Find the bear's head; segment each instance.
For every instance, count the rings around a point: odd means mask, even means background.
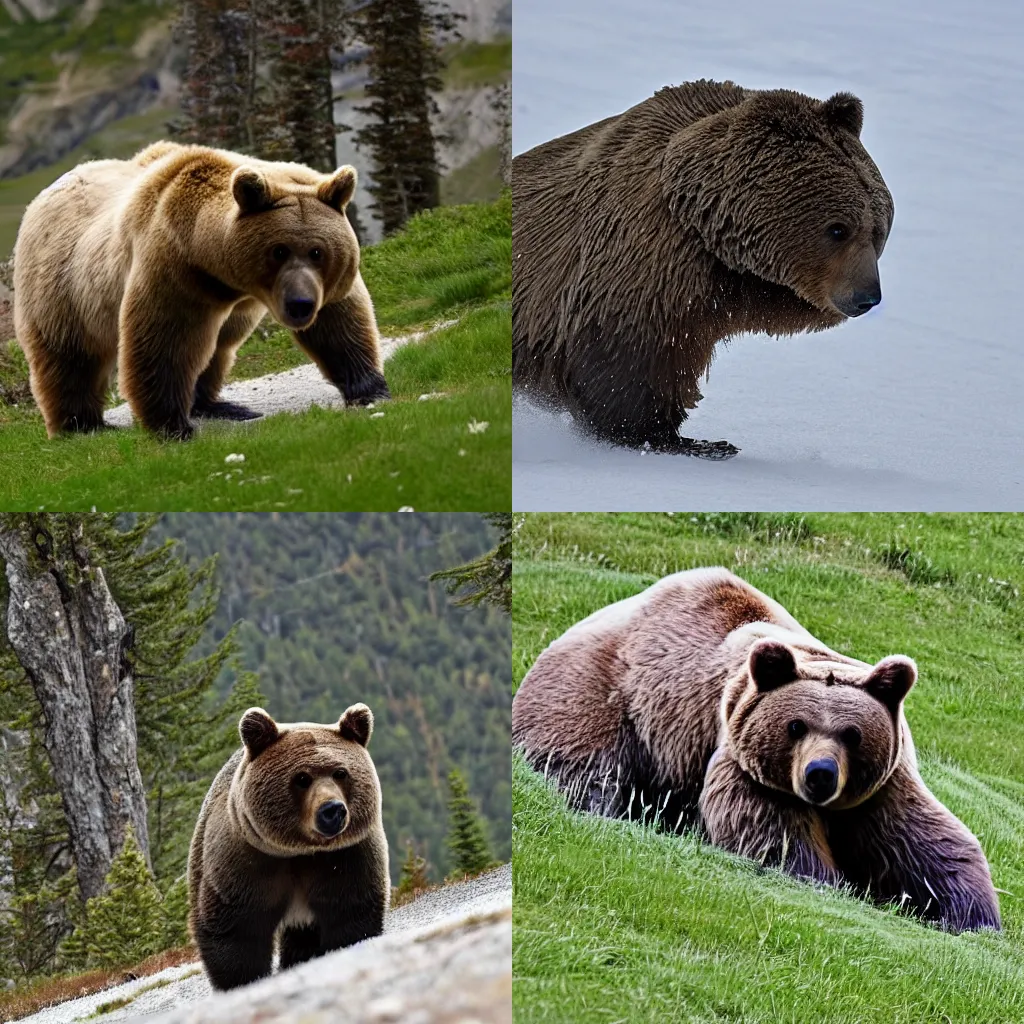
[[[864,114],[860,99],[843,92],[821,102],[788,90],[750,92],[744,101],[694,122],[670,136],[662,163],[661,187],[674,217],[698,233],[710,252],[732,270],[784,286],[825,315],[826,325],[863,314],[881,301],[881,289],[877,265],[894,219],[892,198],[878,170],[859,140]]]
[[[801,664],[792,648],[779,640],[759,639],[751,648],[744,671],[727,686],[721,709],[728,745],[742,768],[752,779],[771,789],[791,793],[808,804],[837,810],[856,806],[877,792],[898,765],[903,743],[901,706],[917,675],[915,662],[903,656],[886,657],[865,673],[845,665],[841,680],[818,661]]]
[[[351,289],[359,269],[359,245],[345,212],[356,188],[356,170],[346,165],[327,176],[298,165],[257,162],[235,168],[230,181],[235,207],[226,243],[228,264],[233,272],[225,280],[261,301],[281,324],[296,331],[310,328],[325,301],[343,298]]]
[[[251,708],[240,718],[239,729],[244,747],[243,756],[233,778],[229,796],[229,814],[250,844],[270,855],[287,856],[341,848],[360,842],[381,818],[381,794],[375,767],[366,747],[373,728],[373,715],[365,703],[350,706],[333,726],[308,723],[278,724],[263,708]]]

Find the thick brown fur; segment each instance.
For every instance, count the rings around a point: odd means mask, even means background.
[[[42,192],[26,209],[15,248],[15,331],[29,362],[32,390],[51,437],[61,432],[102,428],[104,401],[116,363],[121,391],[137,419],[151,430],[179,439],[192,436],[192,415],[240,419],[256,414],[218,398],[239,348],[269,309],[351,403],[387,397],[373,306],[359,272],[359,246],[344,211],[355,187],[355,169],[345,166],[328,176],[297,164],[264,162],[226,151],[158,141],[128,161],[110,160],[83,163]]]
[[[275,936],[279,938],[281,968],[381,933],[390,891],[387,842],[381,822],[381,795],[375,767],[366,747],[374,724],[369,708],[358,703],[347,709],[334,726],[308,723],[278,724],[261,708],[249,709],[239,722],[243,745],[216,776],[200,812],[189,853],[188,876],[190,906],[189,926],[213,987],[226,990],[270,974]],[[344,805],[343,827],[335,836],[322,832],[319,815],[339,802]]]
[[[611,442],[673,450],[681,422],[700,399],[699,381],[707,374],[718,342],[742,333],[788,334],[825,330],[860,312],[868,294],[881,295],[876,266],[893,221],[892,199],[877,169],[858,139],[863,115],[860,101],[844,92],[822,102],[791,91],[748,91],[728,82],[699,81],[665,89],[625,112],[534,148],[513,160],[513,353],[515,386],[542,401],[567,407],[582,427]],[[848,230],[839,241],[829,231],[838,223]]]
[[[975,836],[928,791],[918,772],[911,735],[903,713],[903,700],[917,676],[911,659],[892,655],[873,666],[831,651],[778,604],[724,568],[690,570],[668,576],[637,596],[606,607],[569,629],[541,654],[522,682],[513,702],[513,738],[533,766],[554,778],[576,808],[610,816],[655,821],[668,828],[701,827],[717,846],[831,885],[845,883],[881,902],[895,901],[952,931],[1000,926],[998,903],[984,854]]]

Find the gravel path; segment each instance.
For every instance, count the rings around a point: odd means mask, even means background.
[[[220,395],[223,400],[239,403],[265,415],[283,412],[301,412],[315,405],[326,407],[344,407],[344,399],[336,387],[324,379],[317,365],[310,363],[293,369],[227,384]],[[385,361],[402,346],[453,325],[457,321],[449,320],[438,324],[427,330],[396,337],[384,337],[380,339],[382,356]],[[106,411],[104,418],[108,425],[127,428],[134,420],[126,402]]]
[[[511,1021],[511,922],[512,886],[511,865],[505,865],[478,878],[435,890],[387,914],[384,935],[310,962],[233,992],[213,994],[200,964],[185,964],[99,993],[62,1003],[23,1019],[23,1024],[70,1024],[92,1015],[100,1005],[134,995],[129,1005],[92,1018],[104,1022],[143,1020],[148,1024],[227,1024],[257,1019],[261,1022],[302,1020],[305,1024],[400,1021],[416,1024]]]

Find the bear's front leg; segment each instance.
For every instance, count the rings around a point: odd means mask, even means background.
[[[841,870],[851,883],[880,903],[895,901],[917,915],[953,932],[1001,927],[999,905],[985,856],[976,837],[949,811],[945,808],[905,766],[900,766],[878,794],[854,809],[835,812],[829,825]]]
[[[360,279],[347,297],[322,307],[311,327],[294,333],[296,340],[318,365],[325,377],[338,387],[348,404],[361,405],[389,398],[390,393],[381,369],[377,331],[370,298]]]
[[[732,755],[720,748],[713,756],[708,768],[699,804],[702,820],[712,843],[727,850],[794,875],[833,885],[842,881],[831,852],[822,820],[815,810],[797,799],[759,785],[746,774]]]
[[[315,925],[307,925],[302,927],[291,927],[284,929],[280,941],[280,969],[285,969],[320,955],[324,951],[322,947],[319,927]]]
[[[226,990],[250,983],[271,973],[274,929],[273,923],[260,917],[239,914],[223,904],[212,914],[208,914],[197,920],[194,929],[194,937],[211,984],[215,989]]]

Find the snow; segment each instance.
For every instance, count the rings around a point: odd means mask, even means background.
[[[884,301],[876,311],[825,333],[781,339],[745,335],[720,348],[701,403],[681,429],[684,436],[729,440],[743,451],[725,463],[615,450],[580,439],[561,417],[517,399],[514,408],[513,479],[515,509],[622,509],[949,510],[1024,509],[1024,341],[1017,310],[1024,253],[1024,125],[1019,106],[1024,89],[1024,6],[1009,0],[822,3],[818,0],[731,0],[635,0],[625,7],[610,0],[515,0],[513,93],[515,153],[629,107],[663,85],[706,77],[758,88],[787,87],[824,99],[839,89],[856,93],[865,102],[864,142],[893,194],[897,216],[880,267]]]

